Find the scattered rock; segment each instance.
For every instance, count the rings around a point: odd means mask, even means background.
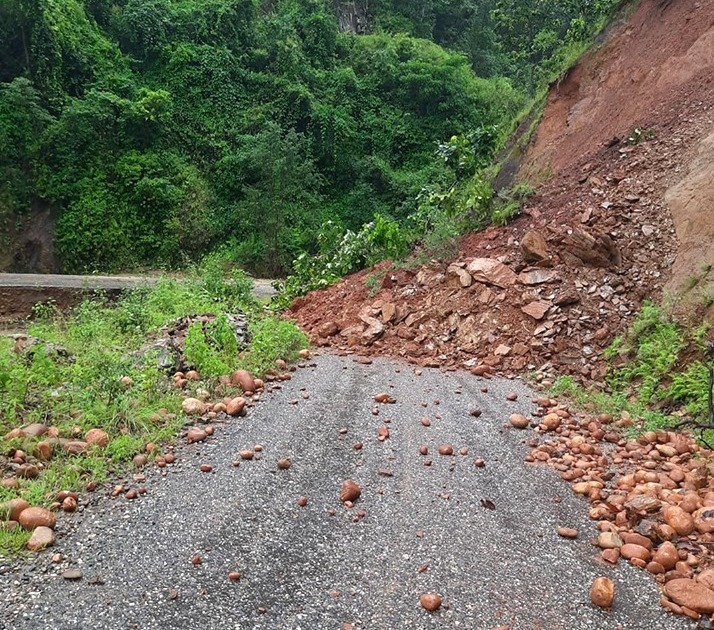
[[[200,415],[204,413],[205,409],[205,403],[197,398],[185,398],[182,403],[182,409],[186,414],[191,416]]]
[[[82,571],[78,568],[69,568],[62,572],[62,576],[63,578],[69,581],[74,581],[78,580],[82,578]]]
[[[425,593],[420,596],[420,605],[426,610],[430,612],[434,612],[440,608],[442,604],[442,600],[441,596],[435,593]]]
[[[88,431],[85,435],[85,441],[89,444],[97,445],[102,448],[106,447],[109,442],[109,436],[105,431],[101,429],[96,428]]]
[[[710,614],[714,613],[714,591],[708,588],[704,585],[692,579],[684,578],[680,579],[674,579],[665,583],[664,588],[664,594],[677,604],[688,608],[702,614]]]
[[[50,511],[40,507],[29,507],[21,511],[17,520],[25,530],[33,530],[38,527],[47,527],[51,529],[54,529],[56,525],[56,516]]]
[[[576,539],[578,536],[578,530],[576,529],[565,527],[558,527],[557,530],[558,535],[564,538],[569,539]]]
[[[524,416],[520,414],[513,414],[509,417],[509,421],[512,426],[519,429],[524,429],[528,427],[530,423],[529,419]]]
[[[615,586],[613,581],[606,577],[597,577],[591,586],[590,593],[590,598],[593,605],[603,608],[609,609],[613,606],[615,594]]]
[[[38,526],[32,533],[32,534],[26,545],[29,550],[33,551],[37,551],[53,545],[56,539],[56,536],[54,532],[51,528],[44,526]]]
[[[349,501],[353,502],[357,500],[361,495],[361,487],[355,482],[349,479],[343,482],[340,494],[340,499],[343,503]]]

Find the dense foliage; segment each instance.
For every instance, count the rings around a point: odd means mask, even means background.
[[[113,271],[139,266],[180,266],[222,245],[235,261],[260,274],[283,273],[301,252],[318,252],[317,228],[328,223],[357,232],[376,215],[402,222],[419,210],[419,194],[450,177],[448,162],[433,154],[437,142],[486,140],[473,154],[490,159],[494,138],[473,133],[498,126],[501,135],[556,57],[561,43],[583,39],[615,4],[614,0],[385,0],[370,3],[305,0],[0,0],[0,221],[23,216],[39,203],[57,209],[57,244],[65,271]],[[364,13],[364,35],[340,31],[338,19],[347,5]]]

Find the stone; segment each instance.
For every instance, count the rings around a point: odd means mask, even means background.
[[[454,288],[466,288],[470,287],[473,281],[473,278],[469,272],[461,266],[457,264],[451,264],[447,269],[447,281],[448,285]]]
[[[532,317],[536,320],[540,320],[544,318],[547,312],[550,307],[550,304],[538,301],[534,301],[521,308],[522,312]]]
[[[70,568],[65,570],[62,574],[63,578],[70,581],[74,581],[78,580],[82,578],[82,571],[77,568]]]
[[[558,273],[552,270],[542,269],[534,269],[522,272],[518,276],[518,282],[527,286],[531,286],[556,281],[560,279]]]
[[[562,537],[568,539],[574,539],[578,537],[578,530],[572,528],[564,527],[557,527],[557,534]]]
[[[524,429],[528,427],[530,423],[528,418],[520,414],[513,414],[509,417],[509,421],[512,426],[519,429]]]
[[[511,353],[512,348],[509,346],[504,344],[500,344],[494,351],[494,355],[499,356],[506,356]]]
[[[646,495],[636,495],[627,500],[624,505],[625,508],[632,510],[636,512],[653,513],[659,511],[662,505],[660,500]]]
[[[53,545],[56,539],[56,536],[54,532],[51,528],[44,526],[38,526],[32,533],[32,534],[26,545],[29,550],[33,551],[37,551]]]
[[[54,448],[52,443],[46,440],[38,442],[33,449],[33,454],[36,459],[43,461],[47,461],[51,459],[53,454]]]
[[[353,502],[357,500],[361,495],[361,489],[359,485],[355,482],[349,479],[343,482],[340,494],[340,499],[343,503],[348,501]]]
[[[80,440],[69,440],[62,444],[63,448],[68,454],[73,455],[79,455],[85,453],[89,445],[85,442]]]
[[[231,416],[239,416],[243,411],[245,407],[246,403],[246,399],[242,397],[237,397],[230,400],[226,405],[226,413]]]
[[[508,267],[502,263],[496,260],[488,258],[476,258],[467,265],[467,270],[476,282],[490,284],[501,288],[505,288],[516,283],[517,277],[515,273]]]
[[[644,547],[634,544],[628,543],[620,546],[620,552],[621,556],[628,560],[636,558],[645,562],[649,562],[651,558],[651,553]]]
[[[101,429],[95,428],[89,430],[85,435],[85,441],[89,444],[96,445],[102,448],[106,447],[109,442],[109,437],[107,433]]]
[[[0,504],[0,520],[18,521],[21,513],[31,506],[25,499],[20,498],[16,498]]]
[[[714,507],[705,507],[694,512],[693,516],[695,529],[701,534],[710,534],[714,533]]]
[[[426,610],[430,612],[434,612],[440,608],[442,604],[442,600],[441,596],[435,593],[425,593],[420,596],[420,605]]]
[[[382,322],[386,324],[391,322],[397,318],[397,307],[394,303],[388,302],[383,305],[381,310],[382,316]]]
[[[231,379],[232,384],[240,387],[245,392],[255,392],[256,388],[254,379],[248,371],[240,369],[235,371],[232,376]]]
[[[596,267],[618,267],[621,263],[621,254],[611,237],[607,234],[602,234],[595,236],[581,229],[576,229],[567,235],[564,242],[567,261],[572,264],[583,264]]]
[[[451,444],[443,444],[438,447],[438,451],[440,455],[448,456],[453,455],[454,452]]]
[[[693,516],[678,506],[668,506],[663,509],[663,516],[666,523],[680,536],[687,536],[694,531],[695,524]]]
[[[672,579],[664,584],[664,592],[666,596],[677,604],[681,606],[689,608],[701,614],[710,614],[714,613],[714,591],[706,587],[705,585],[688,578]]]
[[[523,237],[520,243],[521,253],[525,262],[535,264],[541,263],[549,260],[549,254],[547,244],[543,236],[538,231],[530,230]]]
[[[618,549],[624,545],[622,538],[615,532],[610,531],[606,531],[600,533],[597,540],[597,546],[603,549]]]
[[[18,520],[21,526],[26,530],[33,530],[38,527],[43,526],[52,529],[56,526],[56,516],[49,510],[39,507],[30,507],[23,510],[19,515]]]
[[[194,398],[185,398],[182,403],[182,410],[188,415],[199,415],[203,414],[206,406],[204,402],[198,399]]]
[[[320,325],[317,330],[319,337],[329,338],[339,333],[340,329],[337,323],[332,321],[328,321]]]
[[[207,434],[205,430],[198,427],[189,427],[187,434],[187,439],[188,443],[201,442],[207,439]]]
[[[592,583],[590,591],[590,598],[593,605],[603,608],[612,608],[614,602],[615,590],[615,586],[613,581],[606,577],[598,577]]]
[[[39,423],[33,423],[22,428],[22,432],[25,436],[36,437],[40,437],[44,435],[48,432],[48,428],[45,424]]]

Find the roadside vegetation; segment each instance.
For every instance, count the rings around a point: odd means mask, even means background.
[[[275,368],[277,359],[294,360],[308,339],[291,323],[266,313],[250,294],[251,282],[241,271],[227,277],[215,266],[196,270],[187,281],[163,279],[155,287],[132,290],[114,304],[101,295],[88,299],[66,314],[57,312],[49,305],[39,305],[27,329],[28,341],[0,337],[0,436],[4,436],[2,454],[1,464],[23,472],[17,475],[18,487],[0,485],[0,502],[20,496],[32,505],[50,506],[59,490],[82,491],[90,484],[101,483],[126,467],[137,454],[145,453],[150,460],[175,440],[186,419],[180,404],[186,396],[203,396],[201,389],[219,397],[233,392],[220,378],[242,367],[258,377]],[[183,317],[208,314],[215,316],[207,326],[198,321],[188,325],[186,341],[186,364],[199,372],[198,380],[184,381],[182,389],[176,387],[172,369],[159,368],[154,341],[163,337],[161,328]],[[91,429],[99,429],[107,433],[107,445],[90,444],[74,453],[58,440],[83,441]],[[0,553],[22,548],[30,532],[6,531],[0,527]],[[246,314],[249,344],[246,350],[241,352],[228,316]],[[24,435],[13,437],[11,431],[35,423],[47,426],[50,432],[36,437]],[[15,466],[18,449],[29,456],[24,468]]]
[[[710,338],[713,327],[705,322],[695,326],[679,322],[670,315],[665,308],[645,301],[638,316],[625,334],[616,338],[604,354],[610,363],[605,391],[583,389],[570,377],[560,377],[551,390],[553,394],[569,396],[578,406],[591,407],[606,413],[625,414],[632,421],[631,432],[636,433],[662,428],[689,428],[707,444],[714,444],[714,426],[710,423],[714,413],[712,407],[710,374],[714,366],[714,352]]]

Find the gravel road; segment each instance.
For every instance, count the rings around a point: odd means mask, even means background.
[[[61,517],[57,547],[24,564],[0,565],[0,627],[10,629],[274,629],[337,630],[345,623],[369,630],[452,628],[486,630],[505,624],[512,630],[628,630],[692,628],[692,622],[663,613],[658,604],[658,588],[647,574],[622,563],[616,570],[598,565],[596,549],[587,541],[596,531],[586,515],[587,508],[551,470],[523,463],[528,433],[502,427],[511,412],[533,412],[532,392],[519,381],[483,380],[466,373],[425,369],[420,376],[408,365],[376,358],[371,366],[329,354],[319,357],[263,400],[247,418],[218,426],[210,442],[177,448],[178,463],[168,469],[147,471],[147,494],[133,502],[94,494],[82,513]],[[608,574],[617,584],[615,608],[610,613],[591,607],[588,592],[593,578]],[[348,477],[362,485],[362,496],[351,511],[339,503],[340,485]],[[445,606],[430,614],[418,605],[420,593],[440,592]],[[232,466],[239,450],[263,444],[261,458]],[[559,538],[554,530],[560,525],[578,528],[580,535],[575,542]],[[397,403],[376,405],[371,397],[381,391],[389,391]],[[60,573],[70,566],[82,569],[80,581],[63,580]],[[440,443],[451,443],[458,454],[449,458],[436,453]],[[377,430],[388,418],[391,436],[383,442],[377,441]],[[293,460],[290,470],[277,470],[276,460],[286,455]],[[228,581],[230,570],[242,573],[239,582]],[[50,562],[56,551],[65,555],[60,564]],[[213,473],[199,472],[202,463],[212,464]],[[428,458],[418,454],[422,443],[430,448]],[[486,460],[483,469],[473,465],[475,456]],[[468,415],[475,406],[484,411],[479,418]],[[295,503],[301,494],[309,498],[306,507]],[[192,566],[193,554],[200,554],[203,563]],[[508,392],[519,394],[516,402],[505,400]],[[367,514],[353,523],[358,508]],[[352,447],[357,440],[365,444],[359,452]],[[430,428],[420,424],[423,417],[431,419]]]

